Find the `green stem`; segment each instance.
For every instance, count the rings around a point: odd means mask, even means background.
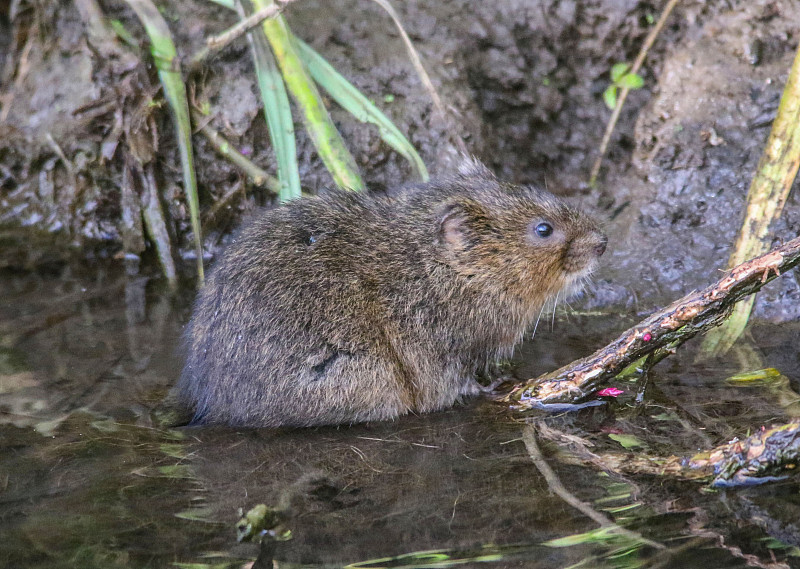
[[[191,126],[185,85],[182,79],[176,49],[165,21],[150,0],[126,0],[142,23],[151,41],[151,51],[165,95],[171,109],[178,144],[184,183],[184,190],[189,207],[197,261],[197,272],[200,285],[204,282],[202,239],[199,211],[199,203],[191,140]]]
[[[427,181],[429,177],[425,164],[410,142],[383,112],[382,112],[354,86],[333,68],[322,56],[301,40],[292,36],[299,55],[314,80],[341,106],[359,121],[366,123],[371,123],[378,127],[380,138],[409,162],[423,181]]]
[[[296,51],[289,28],[281,15],[263,22],[262,27],[272,49],[288,89],[300,109],[304,124],[321,158],[338,186],[346,189],[361,190],[365,188],[354,159],[344,144],[323,103],[322,97],[304,67]],[[272,0],[254,0],[255,8],[260,10],[272,4]]]
[[[217,131],[208,125],[201,123],[205,120],[200,113],[193,112],[193,117],[196,124],[200,124],[200,131],[212,145],[217,152],[243,171],[251,180],[256,186],[265,187],[276,194],[280,193],[280,182],[242,154],[226,139]]]
[[[728,262],[730,268],[767,251],[771,243],[770,224],[780,216],[800,166],[800,47],[794,60],[779,106],[778,112],[748,192],[745,218]],[[714,356],[726,353],[745,329],[754,303],[754,296],[735,306],[731,316],[725,323],[706,337],[702,347],[704,354]]]

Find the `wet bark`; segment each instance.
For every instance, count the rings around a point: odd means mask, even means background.
[[[590,356],[571,363],[557,370],[527,381],[517,386],[501,399],[518,409],[542,408],[550,404],[576,403],[591,397],[598,388],[633,364],[650,367],[666,357],[689,339],[722,323],[729,314],[736,302],[758,291],[766,284],[800,263],[800,236],[767,253],[737,266],[719,281],[700,291],[694,291],[624,332],[615,340]]]

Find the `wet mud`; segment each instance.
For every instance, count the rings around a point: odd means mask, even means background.
[[[798,16],[791,0],[681,2],[656,42],[642,71],[646,87],[631,94],[615,131],[597,190],[585,183],[610,113],[601,100],[612,64],[633,59],[661,7],[656,3],[633,0],[597,1],[551,0],[502,2],[402,2],[397,9],[449,109],[449,128],[435,111],[407,59],[402,43],[388,16],[370,1],[338,0],[332,3],[300,2],[287,15],[293,28],[384,110],[411,139],[434,174],[452,169],[456,154],[449,131],[464,137],[468,148],[507,180],[544,185],[603,217],[613,237],[603,271],[585,305],[649,310],[711,280],[710,269],[723,266],[740,220],[744,197],[769,129],[797,43]],[[5,61],[0,146],[0,222],[56,234],[59,247],[98,244],[110,251],[148,255],[132,203],[144,199],[125,177],[127,155],[150,162],[179,244],[189,244],[188,214],[180,184],[179,162],[167,110],[147,103],[160,92],[146,56],[103,57],[86,37],[78,11],[70,2],[4,9],[0,24],[11,32],[0,45],[0,57]],[[226,48],[190,79],[195,103],[211,108],[210,123],[260,166],[275,172],[245,41]],[[201,137],[195,137],[202,207],[207,210],[240,182],[244,191],[206,223],[206,252],[211,257],[243,213],[272,201],[262,190],[247,188],[239,171],[219,157]],[[411,170],[374,133],[331,103],[333,116],[371,187],[381,189],[411,181]],[[164,8],[180,52],[187,55],[235,22],[234,15],[211,3],[182,0]],[[776,321],[797,319],[800,294],[796,273],[758,296],[757,314]],[[300,127],[297,131],[303,187],[315,191],[332,183]],[[776,241],[800,232],[800,206],[794,191],[782,219],[773,227]],[[139,24],[121,1],[107,1],[102,8],[142,42]]]

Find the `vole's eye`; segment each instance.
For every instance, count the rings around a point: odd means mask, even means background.
[[[534,230],[537,236],[542,238],[546,238],[550,236],[553,232],[553,228],[551,224],[546,222],[541,222],[535,226]]]

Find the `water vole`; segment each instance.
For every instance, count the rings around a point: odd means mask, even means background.
[[[495,358],[508,357],[547,299],[580,283],[592,270],[605,249],[606,239],[592,220],[544,191],[501,183],[482,165],[468,160],[457,175],[389,195],[334,191],[269,210],[242,230],[217,263],[197,299],[187,334],[188,360],[178,386],[182,399],[195,410],[195,421],[254,426],[304,426],[390,419],[409,412],[428,412],[452,405],[459,397],[477,392],[474,374]]]

